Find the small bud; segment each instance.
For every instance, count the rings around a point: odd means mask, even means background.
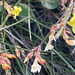
[[[24,54],[25,54],[24,50],[20,49],[19,51]]]
[[[7,71],[9,70],[7,69],[11,69],[11,66],[10,66],[5,63],[6,64],[2,64],[2,68]]]
[[[40,57],[38,57],[38,62],[42,65],[47,64],[47,62],[45,60]]]
[[[30,51],[27,56],[24,60],[24,64],[25,63],[31,58],[32,58],[33,54],[36,49],[36,47]]]
[[[1,65],[4,64],[4,57],[2,56],[0,56],[0,63]]]
[[[11,54],[7,54],[7,57],[10,58],[15,58],[15,55]]]

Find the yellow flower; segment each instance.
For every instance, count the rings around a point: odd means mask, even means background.
[[[16,15],[17,17],[22,10],[21,7],[14,6],[14,10],[13,10],[10,12],[14,15],[14,19],[16,19]]]
[[[69,24],[72,28],[73,33],[75,33],[75,14],[74,12],[72,19],[71,17],[70,21],[67,22],[67,24]]]

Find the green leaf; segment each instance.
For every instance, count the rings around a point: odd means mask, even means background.
[[[54,9],[58,6],[57,1],[58,0],[41,0],[42,5],[48,9]]]
[[[3,7],[4,6],[0,5],[0,13],[2,11]]]
[[[23,9],[22,10],[19,15],[25,17],[29,16],[28,15],[28,6],[26,4],[20,3],[17,5],[19,6]],[[33,19],[33,14],[30,8],[30,17],[32,17]]]

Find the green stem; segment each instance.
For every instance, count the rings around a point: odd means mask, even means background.
[[[27,18],[24,18],[21,20],[8,26],[1,28],[0,31],[4,30],[5,29],[13,26],[27,19],[29,17],[25,17]]]
[[[3,4],[3,7],[1,19],[1,27],[3,27],[2,24],[4,20],[4,1],[6,0],[2,0]],[[3,43],[5,38],[4,36],[4,32],[5,31],[1,32],[1,36]],[[4,44],[2,44],[3,49],[6,51],[6,48]]]
[[[32,17],[31,20],[37,23],[46,28],[50,29],[51,28],[41,23],[36,20],[35,21]]]
[[[35,15],[33,21],[35,19],[36,22],[39,30],[42,38],[44,38],[42,31],[38,23],[37,22],[37,21],[35,17]]]
[[[58,31],[56,35],[55,34],[56,39],[58,39],[62,33],[64,28],[65,27],[68,20],[71,14],[72,8],[73,10],[73,4],[70,9],[65,18],[63,22],[64,26]]]
[[[60,52],[58,52],[54,49],[52,49],[62,60],[66,63],[71,70],[75,73],[75,69],[63,58],[59,53]]]
[[[1,37],[3,42],[4,42],[4,36],[2,31],[1,33]],[[5,50],[6,52],[6,49],[5,44],[2,44],[4,52]]]
[[[5,19],[2,23],[1,26],[3,27],[7,20],[8,20],[9,16],[8,14]]]
[[[15,48],[15,45],[11,45],[2,41],[0,41],[0,43],[4,44],[10,47]],[[23,48],[20,48],[16,47],[19,49],[23,49],[25,51],[31,51]],[[6,52],[5,50],[4,52]]]
[[[28,32],[29,32],[29,30],[21,26],[17,25],[15,26],[19,27],[24,30]],[[30,33],[35,36],[37,38],[42,41],[42,38],[41,38],[32,32]]]
[[[39,25],[39,23],[37,23],[37,21],[33,13],[33,18],[34,18],[33,21],[35,18],[35,21],[37,24],[39,30],[42,38],[44,38],[43,34]],[[32,21],[32,18],[30,18],[31,19]],[[32,9],[31,10],[32,12]]]
[[[21,1],[22,0],[18,0],[18,1],[15,5],[15,6],[19,4]]]

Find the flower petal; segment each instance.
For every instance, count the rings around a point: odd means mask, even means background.
[[[17,9],[19,8],[16,6],[14,6],[15,11]]]
[[[73,33],[75,34],[75,24],[72,28]]]
[[[71,21],[69,21],[66,23],[72,27],[75,23]]]
[[[73,15],[73,16],[70,20],[71,22],[75,22],[75,15]]]
[[[31,72],[35,73],[36,72],[38,71],[39,73],[41,69],[41,67],[38,63],[38,59],[36,57],[35,59],[32,66],[31,67]]]
[[[51,45],[51,41],[55,40],[54,34],[56,33],[54,32],[49,35],[49,40],[46,46],[44,51],[46,51],[50,50],[54,48],[55,47]]]
[[[75,46],[75,40],[65,40],[68,45]]]

